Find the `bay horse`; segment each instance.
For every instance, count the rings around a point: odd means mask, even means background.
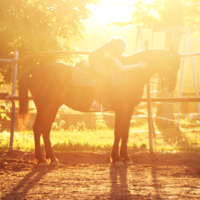
[[[36,118],[33,126],[35,146],[35,157],[40,165],[44,165],[47,164],[42,155],[40,143],[40,136],[43,136],[46,154],[46,159],[50,159],[52,165],[59,163],[54,155],[50,140],[50,131],[58,110],[60,106],[64,104],[72,109],[84,112],[88,112],[91,104],[94,98],[94,87],[89,87],[81,86],[77,87],[71,86],[71,78],[74,67],[58,63],[50,63],[32,68],[28,70],[24,73],[19,81],[19,116],[22,120],[27,115],[28,109],[28,90],[30,91],[37,110]],[[162,84],[162,88],[166,90],[174,90],[176,83],[178,70],[180,66],[180,57],[178,53],[175,49],[171,48],[169,50],[159,49],[146,50],[135,53],[121,59],[123,65],[133,64],[143,60],[148,64],[148,69],[137,68],[127,71],[121,72],[122,76],[122,85],[118,87],[113,87],[109,92],[109,97],[111,104],[111,109],[115,114],[114,143],[111,152],[110,159],[112,164],[120,165],[132,165],[133,163],[127,152],[127,145],[130,123],[134,107],[138,105],[141,101],[144,86],[155,73],[157,73],[163,77]],[[119,147],[120,139],[121,141],[121,147]]]

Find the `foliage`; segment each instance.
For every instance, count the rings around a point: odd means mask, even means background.
[[[96,113],[95,122],[95,128],[98,130],[104,130],[108,129],[107,125],[105,121],[104,117],[102,113]]]
[[[92,130],[79,130],[76,128],[68,130],[59,129],[51,131],[51,141],[54,151],[110,151],[112,147],[114,138],[113,130],[106,129],[100,130],[96,129]],[[180,122],[180,131],[172,128],[168,129],[164,129],[160,131],[156,128],[156,133],[153,140],[154,142],[154,151],[200,151],[200,138],[199,133],[200,131],[199,126],[199,122],[196,123],[186,120]],[[148,128],[144,127],[143,123],[138,121],[138,125],[141,124],[141,126],[132,127],[129,132],[128,148],[137,151],[148,151],[149,147],[148,137],[149,138]],[[14,149],[17,150],[33,152],[34,150],[34,140],[33,131],[26,131],[20,132],[15,132],[14,139]],[[0,134],[0,151],[7,151],[9,147],[10,133],[5,131]],[[42,148],[44,148],[44,143],[41,137]]]
[[[140,118],[135,118],[131,119],[131,122],[130,127],[134,127],[132,128],[137,127],[143,127],[144,129],[147,128],[148,122],[149,121],[145,118],[144,117]]]
[[[0,132],[2,128],[1,121],[2,123],[3,119],[9,120],[7,121],[10,121],[10,118],[6,115],[6,111],[9,111],[10,109],[10,103],[8,102],[5,103],[5,100],[0,100]],[[5,84],[5,81],[3,80],[1,81],[0,82],[0,88],[4,86],[3,85]],[[3,93],[7,93],[6,91],[2,90],[1,92]]]
[[[179,17],[181,17],[177,15],[182,15],[183,20],[183,24],[181,25],[189,27],[190,29],[194,31],[198,31],[200,30],[199,26],[200,18],[200,2],[197,0],[183,0],[181,1],[179,0],[175,2],[174,0],[152,0],[151,3],[141,0],[135,0],[132,4],[132,19],[128,22],[122,22],[114,23],[121,26],[131,25],[129,24],[131,24],[143,26],[163,26],[164,24],[164,20],[166,17],[165,9],[168,9],[167,17],[172,20]],[[165,7],[166,3],[171,7],[169,8]],[[172,25],[174,24],[174,26],[178,26],[172,21]]]
[[[67,131],[62,130],[58,131],[51,131],[51,141],[54,151],[90,151],[94,152],[103,151],[110,151],[112,147],[114,138],[113,130],[105,130],[83,131],[76,131],[78,130],[71,131]],[[183,131],[179,132],[174,130],[168,130],[163,132],[157,133],[154,139],[154,151],[200,151],[200,141],[199,132]],[[142,132],[137,132],[137,130],[132,130],[129,135],[128,148],[137,151],[148,151],[149,147],[148,139],[149,135],[147,130],[143,130]],[[34,139],[32,131],[27,131],[23,132],[15,132],[14,141],[14,149],[23,151],[34,152]],[[0,133],[0,151],[8,151],[9,145],[10,133],[5,131],[2,133]],[[43,141],[41,137],[42,148],[44,148]]]
[[[82,20],[86,19],[91,15],[91,11],[87,8],[89,4],[97,4],[100,0],[46,0],[42,1],[38,0],[9,0],[11,1],[4,0],[0,0],[0,42],[1,44],[0,57],[6,59],[13,58],[14,51],[18,50],[21,58],[22,57],[41,51],[60,50],[71,50],[70,45],[71,41],[83,39],[82,33],[84,29],[82,22]],[[25,70],[30,67],[59,59],[69,60],[69,56],[59,55],[41,55],[21,62],[18,68],[20,74]],[[11,64],[0,63],[0,73],[2,73],[6,82],[10,82],[12,70],[11,69]]]
[[[108,130],[108,127],[104,118],[104,115],[101,113],[95,113],[94,126],[90,124],[86,124],[84,121],[84,120],[77,122],[77,124],[76,125],[72,125],[70,121],[70,124],[65,124],[67,123],[63,120],[58,121],[60,122],[54,122],[52,126],[52,130],[62,131],[68,129],[66,130],[73,131],[78,131],[80,132],[85,131],[89,131],[90,129],[103,130]],[[58,118],[61,116],[57,115],[56,118]]]

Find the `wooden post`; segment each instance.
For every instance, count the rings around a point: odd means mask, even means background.
[[[147,82],[147,96],[148,112],[148,118],[149,134],[149,143],[150,153],[153,153],[153,127],[152,124],[153,126],[152,118],[151,105],[151,101],[150,86],[150,82]]]
[[[150,83],[148,80],[147,85],[147,97],[148,113],[148,117],[149,133],[149,145],[150,153],[153,153],[153,127],[152,114],[151,99],[150,87]],[[149,49],[149,45],[148,41],[145,41],[145,50],[148,50]]]
[[[12,114],[11,123],[11,127],[10,142],[9,151],[12,151],[13,149],[14,134],[15,122],[16,113],[15,112],[15,100],[12,100]],[[17,84],[16,85],[17,79],[17,64],[15,61],[13,68],[13,80],[12,93],[12,97],[14,97],[16,92],[16,88]],[[19,59],[18,58],[18,51],[15,51],[15,60]]]

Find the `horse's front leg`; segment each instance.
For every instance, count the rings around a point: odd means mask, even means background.
[[[133,109],[129,109],[129,110],[126,116],[124,121],[123,130],[121,144],[120,153],[120,157],[124,164],[127,165],[133,165],[133,163],[131,159],[128,155],[127,150],[127,145],[128,141],[129,133],[130,124],[133,111]]]
[[[113,147],[111,153],[111,162],[112,164],[123,165],[122,161],[119,155],[119,143],[120,141],[123,137],[124,131],[124,127],[127,123],[127,115],[131,112],[127,109],[130,108],[125,104],[123,105],[121,105],[115,112],[115,123],[114,138],[114,142]],[[129,117],[128,117],[129,119],[131,118]],[[124,141],[125,143],[125,140]]]

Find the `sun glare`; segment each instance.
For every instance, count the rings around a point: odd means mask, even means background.
[[[144,3],[148,4],[152,3],[153,0],[144,0]]]
[[[91,11],[93,12],[93,16],[103,23],[107,23],[116,22],[127,21],[130,19],[131,19],[132,14],[131,9],[131,5],[130,0],[118,1],[120,0],[101,0],[100,5],[91,7]],[[116,4],[120,3],[123,2],[123,5],[118,5]]]
[[[107,23],[108,24],[112,22],[121,22],[130,21],[130,20],[132,17],[132,5],[134,1],[135,0],[129,1],[131,0],[101,0],[99,5],[93,6],[91,6],[91,10],[93,14],[94,18],[103,23]],[[143,3],[149,4],[153,2],[153,0],[144,0]]]

